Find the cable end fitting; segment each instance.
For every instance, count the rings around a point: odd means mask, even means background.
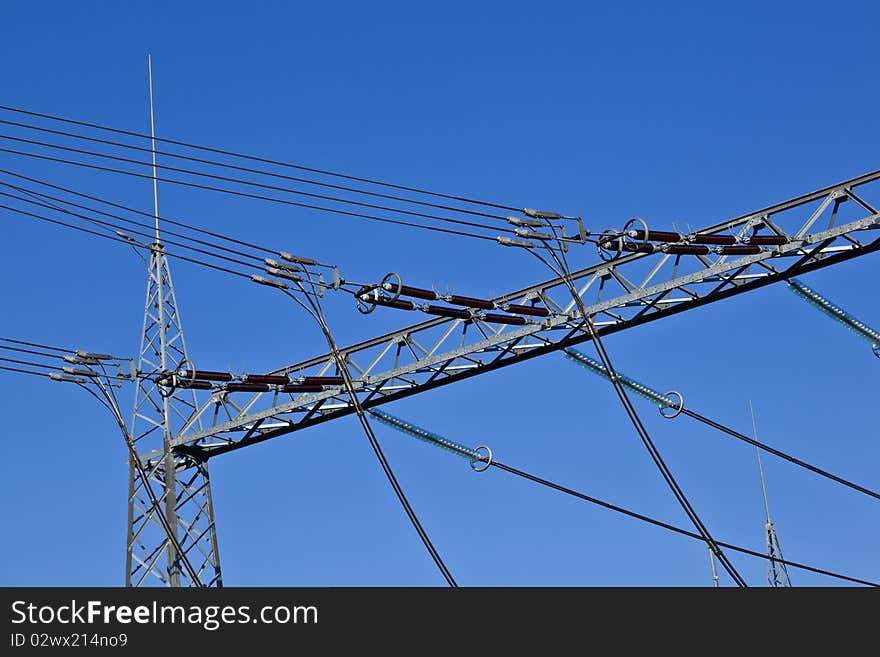
[[[290,262],[296,263],[308,266],[316,265],[320,264],[316,260],[309,258],[294,255],[287,252],[279,252],[278,254],[281,258]]]
[[[504,236],[498,236],[495,241],[504,246],[526,248],[535,248],[537,245],[530,241],[512,238]]]
[[[251,280],[259,284],[264,285],[275,287],[284,290],[288,289],[288,285],[280,281],[271,280],[259,275],[251,275]]]
[[[72,376],[65,374],[61,374],[53,372],[49,374],[49,378],[55,381],[64,382],[70,382],[79,384],[83,384],[87,383],[87,380],[79,377]]]
[[[549,234],[536,231],[525,228],[516,228],[514,231],[517,236],[526,239],[534,239],[543,241],[547,241],[554,238]]]
[[[537,228],[544,227],[545,223],[536,219],[530,219],[513,216],[506,217],[507,222],[514,226],[530,228]]]
[[[523,208],[523,213],[529,217],[540,219],[559,219],[564,218],[560,214],[553,212],[543,211],[531,208]]]
[[[267,271],[270,275],[278,277],[287,279],[295,282],[299,282],[304,281],[302,277],[292,273],[291,271],[285,269],[281,269],[273,267],[268,267]]]

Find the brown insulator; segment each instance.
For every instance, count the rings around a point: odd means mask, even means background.
[[[449,295],[443,299],[451,304],[468,307],[489,310],[495,309],[495,304],[491,301],[463,296]]]
[[[249,374],[245,378],[246,383],[254,383],[276,385],[284,385],[290,382],[288,376],[278,375],[253,375]]]
[[[378,305],[411,311],[416,309],[416,305],[412,302],[407,300],[379,297],[377,298],[363,300],[366,303],[374,303]]]
[[[265,384],[249,383],[230,383],[226,385],[225,389],[230,392],[265,392],[269,390],[269,385]]]
[[[746,243],[752,245],[781,245],[785,244],[789,241],[787,237],[778,235],[754,235],[746,240]]]
[[[720,245],[732,245],[736,243],[736,239],[733,235],[717,234],[695,234],[690,239],[691,242],[697,244]]]
[[[435,315],[446,317],[464,319],[470,319],[471,316],[469,311],[446,307],[443,306],[429,305],[425,312]]]
[[[679,232],[663,231],[659,231],[651,230],[647,231],[647,239],[645,236],[645,231],[642,229],[635,229],[628,231],[628,235],[635,239],[651,241],[666,242],[678,242],[682,240],[682,236]]]
[[[665,253],[685,255],[705,255],[709,253],[709,249],[707,246],[697,245],[670,245],[664,248]]]
[[[400,285],[400,295],[413,297],[428,300],[438,300],[440,297],[435,291],[421,288],[413,287],[405,285]],[[396,284],[390,283],[383,286],[386,290],[392,293],[392,294],[396,292]]]
[[[302,383],[309,385],[330,385],[332,386],[344,384],[344,378],[341,376],[305,376]]]
[[[647,253],[653,253],[656,249],[655,245],[648,243],[624,243],[622,249],[622,250],[630,252]]]
[[[735,245],[731,246],[724,246],[718,247],[717,252],[723,255],[753,255],[761,252],[762,250],[759,246],[745,245]]]
[[[224,372],[196,370],[192,372],[188,371],[181,374],[181,378],[201,380],[207,381],[228,382],[234,380],[231,374]]]
[[[305,384],[289,384],[281,387],[281,392],[289,393],[296,392],[319,392],[323,391],[323,385]]]
[[[498,323],[514,325],[524,325],[527,323],[525,318],[523,317],[512,315],[505,315],[493,313],[487,313],[483,318],[484,321],[491,323]]]
[[[200,381],[178,380],[176,387],[184,389],[193,389],[206,390],[211,389],[212,385],[207,381]]]
[[[508,312],[532,316],[545,317],[549,316],[550,312],[545,308],[534,306],[530,306],[514,304],[507,304],[504,309]]]

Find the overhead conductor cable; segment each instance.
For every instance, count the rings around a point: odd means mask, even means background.
[[[476,471],[482,471],[494,467],[514,475],[601,507],[686,537],[705,543],[705,539],[699,534],[610,503],[564,486],[498,461],[486,447],[469,448],[391,414],[374,408],[367,411],[385,424],[419,440],[469,460]],[[778,564],[792,567],[850,582],[876,587],[877,583],[828,570],[784,559],[781,554],[776,560]],[[718,541],[716,545],[750,556],[767,560],[767,555],[738,545]]]
[[[507,205],[458,196],[362,177],[290,163],[185,142],[166,138],[156,137],[157,142],[201,150],[207,152],[259,162],[353,181],[406,191],[467,203],[517,212],[522,209]],[[17,113],[49,120],[145,139],[151,139],[150,135],[67,118],[13,107],[0,105],[0,110]]]
[[[818,467],[739,432],[727,426],[710,419],[684,406],[683,399],[679,393],[672,391],[662,394],[638,381],[618,372],[617,377],[622,384],[632,391],[659,406],[663,416],[671,419],[679,414],[688,416],[741,441],[830,480],[880,501],[880,493],[867,488]],[[604,366],[580,351],[568,347],[563,353],[569,360],[609,380],[610,376]],[[671,414],[662,413],[663,409],[671,409]]]
[[[587,331],[599,354],[602,364],[608,372],[613,386],[623,406],[626,413],[655,464],[681,507],[708,546],[714,553],[719,562],[739,587],[747,587],[746,582],[715,541],[675,479],[640,419],[627,394],[625,387],[619,379],[597,330],[573,282],[564,250],[560,242],[560,255],[548,248],[547,251],[558,266],[558,271],[532,248],[525,249],[563,279],[574,301],[578,308]],[[548,221],[547,228],[556,235],[556,230]]]
[[[322,305],[317,296],[308,294],[302,282],[297,281],[292,283],[305,296],[305,302],[295,296],[287,284],[275,285],[270,281],[258,276],[252,276],[255,282],[276,287],[301,307],[315,320],[323,334],[335,361],[343,384],[359,422],[389,482],[406,514],[432,559],[449,586],[454,588],[458,586],[454,577],[434,545],[409,502],[380,445],[358,396],[346,361],[339,349],[324,316]],[[311,383],[310,378],[306,378],[304,383]],[[310,377],[313,380],[326,377]],[[313,284],[309,277],[308,284]]]

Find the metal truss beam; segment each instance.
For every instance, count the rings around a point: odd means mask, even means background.
[[[786,243],[743,257],[716,255],[628,254],[575,271],[572,278],[601,336],[621,331],[880,250],[880,213],[865,200],[865,192],[880,192],[880,170],[693,232],[703,234],[722,233],[745,237],[755,230],[786,237]],[[433,319],[340,349],[356,378],[355,384],[362,406],[370,408],[587,341],[582,319],[563,279],[556,278],[494,299],[499,303],[540,303],[552,312],[549,317],[516,327],[489,323],[480,319]],[[170,443],[180,467],[353,413],[353,407],[340,386],[311,394],[260,393],[244,395],[217,389],[201,402]],[[321,376],[334,373],[334,358],[327,354],[279,369],[276,374]],[[163,456],[160,449],[140,454],[148,466]]]

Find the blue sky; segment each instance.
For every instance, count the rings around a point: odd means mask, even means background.
[[[157,131],[165,136],[464,195],[581,215],[599,231],[642,215],[658,226],[713,223],[880,167],[873,38],[880,12],[873,3],[789,3],[456,3],[251,3],[109,3],[15,3],[4,9],[1,103],[142,131],[147,130],[146,55],[153,53]],[[696,410],[746,431],[751,398],[765,441],[875,489],[880,451],[875,428],[877,366],[867,345],[777,286],[611,336],[606,344],[619,369],[662,390],[677,387]],[[354,419],[344,419],[218,458],[211,463],[224,579],[228,585],[439,585],[443,583],[407,522]],[[377,425],[378,435],[427,530],[461,585],[709,585],[710,575],[705,547],[496,472],[474,475],[464,462]],[[0,489],[5,539],[0,546],[1,585],[119,585],[123,582],[127,476],[124,448],[109,417],[77,389],[4,373],[0,378],[4,418]],[[686,522],[605,383],[554,355],[396,403],[385,409],[465,444],[489,443],[504,462],[678,524]],[[495,295],[547,276],[517,253],[467,241],[160,185],[161,211],[212,230],[339,263],[352,280],[370,280],[394,269],[412,284],[479,296]],[[125,248],[0,213],[4,243],[1,336],[136,355],[146,279],[142,263]],[[171,263],[191,356],[206,368],[264,371],[326,351],[314,326],[271,291],[184,263]],[[787,557],[877,580],[877,503],[768,456],[764,461],[773,516]],[[718,538],[763,550],[763,513],[754,451],[688,421],[663,422],[649,405],[636,401],[659,447],[704,521]],[[876,300],[876,255],[811,274],[806,281],[870,324],[880,325]],[[0,165],[148,210],[152,202],[150,184],[0,156]],[[413,318],[393,312],[362,317],[347,302],[331,304],[328,314],[342,343],[378,334]],[[732,557],[751,585],[764,584],[763,561]],[[825,579],[792,570],[794,584],[827,585]]]

